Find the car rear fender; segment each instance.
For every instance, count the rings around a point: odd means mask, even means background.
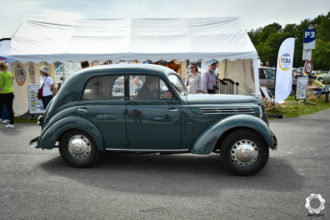
[[[230,116],[217,122],[204,131],[195,142],[191,150],[191,153],[196,154],[209,154],[213,152],[216,144],[219,139],[228,131],[232,129],[239,128],[249,128],[259,133],[264,139],[269,148],[275,150],[277,145],[275,137],[266,123],[261,119],[254,116],[242,114],[238,115]]]
[[[104,151],[104,141],[103,141],[101,133],[99,131],[93,123],[87,120],[80,117],[74,116],[71,116],[64,118],[56,122],[51,126],[47,128],[48,129],[43,131],[38,139],[38,143],[36,148],[48,149],[52,149],[61,136],[61,135],[70,130],[80,130],[90,135],[96,143],[98,150],[103,151]]]

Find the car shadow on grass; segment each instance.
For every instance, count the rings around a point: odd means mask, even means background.
[[[216,191],[218,194],[223,189],[238,189],[259,190],[283,192],[293,192],[302,190],[305,177],[297,173],[290,163],[283,159],[275,158],[270,158],[265,168],[258,173],[252,176],[237,176],[230,173],[225,170],[217,154],[205,156],[185,155],[157,155],[153,154],[149,155],[119,154],[105,154],[94,167],[85,169],[73,168],[68,165],[59,157],[53,159],[42,164],[40,167],[53,175],[56,175],[72,179],[80,183],[115,191],[149,194],[185,196],[214,196]]]

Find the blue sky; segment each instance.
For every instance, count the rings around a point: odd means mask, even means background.
[[[329,0],[316,0],[312,1],[304,0],[207,0],[166,0],[166,1],[152,0],[72,0],[1,0],[0,38],[11,37],[23,19],[29,19],[49,17],[75,17],[83,19],[104,18],[125,18],[129,17],[136,18],[162,18],[167,17],[171,18],[192,17],[240,17],[248,31],[274,22],[284,25],[290,23],[297,23],[306,18],[313,18],[321,14],[327,14],[330,10],[330,5]]]

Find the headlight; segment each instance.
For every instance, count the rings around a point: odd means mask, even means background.
[[[42,126],[44,122],[44,118],[41,114],[38,118],[38,125]]]

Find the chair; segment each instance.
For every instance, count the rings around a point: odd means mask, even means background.
[[[328,85],[325,85],[320,82],[317,80],[316,80],[313,82],[319,86],[313,86],[309,85],[308,87],[308,91],[311,96],[309,96],[307,100],[316,100],[320,99],[322,95],[325,95],[325,102],[329,102],[329,96],[330,90]]]
[[[262,99],[267,110],[272,109],[274,106],[274,97],[272,93],[271,93],[267,87],[261,86],[260,89],[262,97]]]

